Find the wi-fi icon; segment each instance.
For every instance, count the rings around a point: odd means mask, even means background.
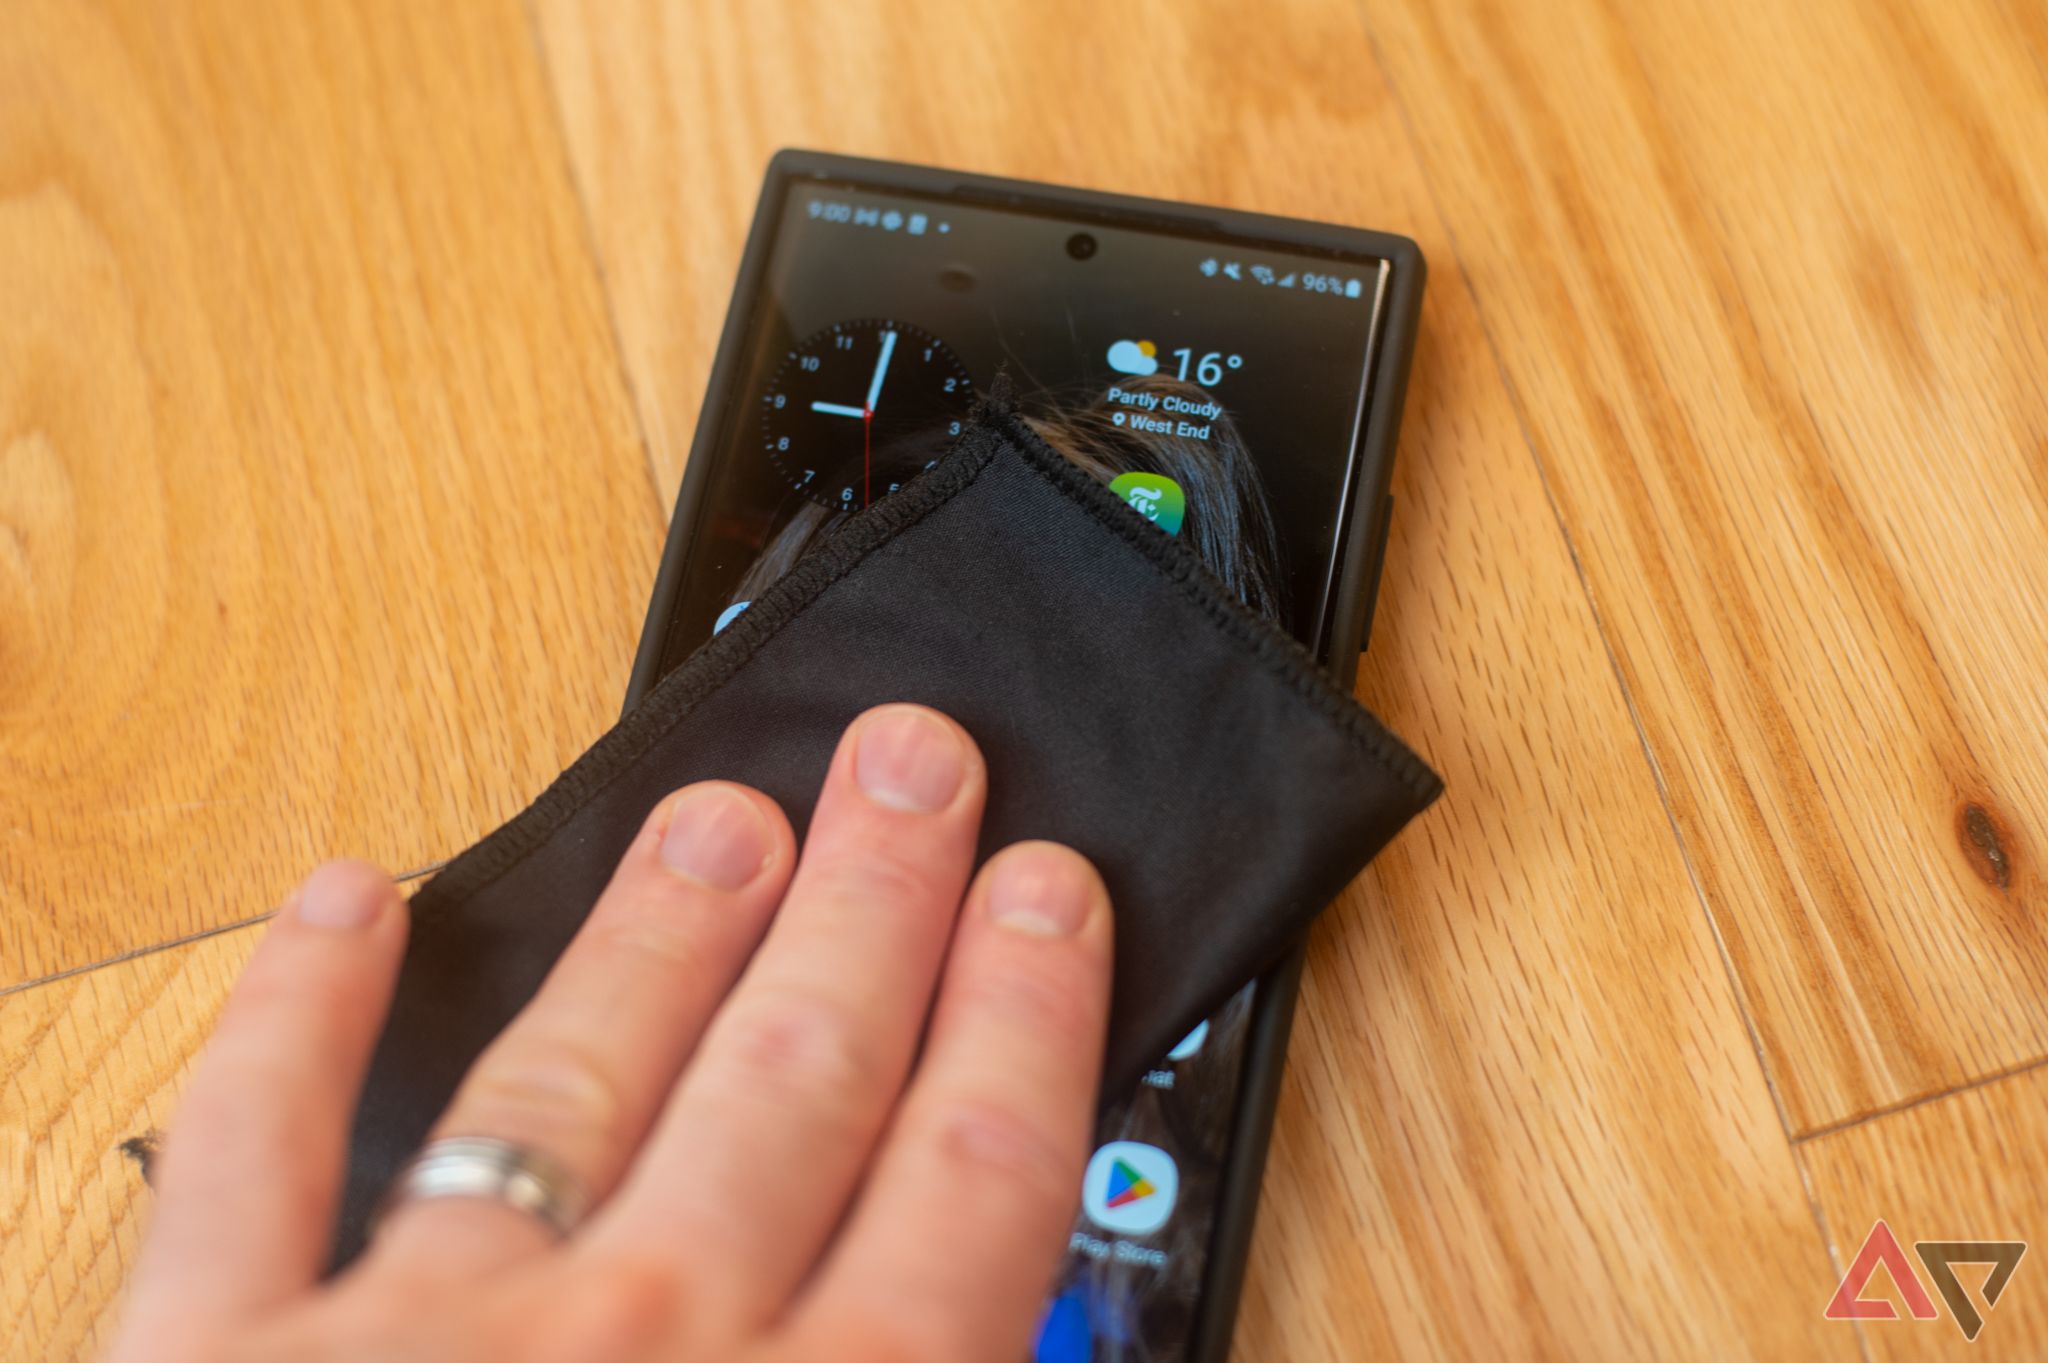
[[[1269,265],[1255,264],[1250,268],[1254,278],[1262,285],[1271,285],[1275,279],[1275,272]]]

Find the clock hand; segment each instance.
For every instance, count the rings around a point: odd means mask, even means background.
[[[867,410],[871,413],[876,406],[886,373],[897,339],[897,332],[892,329],[883,333],[877,365],[872,378],[866,401]]]
[[[820,401],[814,401],[811,405],[813,411],[825,414],[845,416],[864,420],[868,413],[863,408]]]

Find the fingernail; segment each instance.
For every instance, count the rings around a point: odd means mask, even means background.
[[[908,706],[887,709],[863,721],[855,750],[854,773],[859,786],[878,803],[906,811],[929,812],[947,807],[958,792],[966,774],[966,751],[955,729],[922,710]]]
[[[1053,854],[1013,854],[996,864],[986,898],[989,915],[1001,926],[1039,936],[1064,937],[1078,931],[1088,916],[1094,897],[1093,881],[1077,858]]]
[[[344,863],[320,867],[305,882],[295,898],[295,912],[300,921],[323,928],[349,930],[363,929],[377,920],[391,896],[389,887],[380,876]]]
[[[769,826],[753,802],[737,791],[725,786],[705,786],[687,794],[675,804],[659,847],[659,858],[669,869],[718,889],[735,890],[751,882],[763,868],[772,846]]]

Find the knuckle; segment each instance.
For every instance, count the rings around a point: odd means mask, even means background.
[[[1048,962],[1014,962],[998,968],[975,972],[958,982],[958,1007],[962,1014],[997,1023],[1004,1032],[1032,1038],[1034,1046],[1072,1052],[1095,1044],[1104,983],[1085,971],[1047,968]]]
[[[929,854],[922,844],[912,846],[880,841],[861,848],[858,854],[839,859],[820,868],[812,887],[820,902],[846,912],[867,913],[913,907],[945,899]]]
[[[1085,1143],[1077,1133],[1070,1139],[1054,1132],[1045,1120],[1003,1103],[962,1098],[944,1106],[935,1119],[933,1147],[941,1161],[971,1173],[993,1177],[1029,1202],[1064,1205],[1073,1201],[1081,1179]]]
[[[646,1357],[649,1342],[674,1334],[677,1324],[691,1314],[692,1279],[675,1255],[611,1252],[576,1265],[569,1276],[565,1292],[574,1309],[552,1314],[542,1325],[541,1345],[535,1356],[548,1359],[575,1360]]]
[[[706,969],[707,953],[699,916],[667,905],[662,912],[633,912],[597,927],[596,938],[601,949],[643,969],[650,966],[667,972],[692,977]]]
[[[558,1132],[574,1135],[577,1144],[614,1141],[623,1126],[626,1104],[608,1069],[583,1046],[560,1038],[523,1037],[487,1056],[475,1071],[467,1094],[456,1110],[465,1122],[475,1124],[494,1134],[513,1131],[524,1137],[541,1137]]]
[[[791,995],[756,1002],[725,1019],[724,1055],[728,1079],[759,1100],[780,1106],[801,1103],[807,1108],[852,1113],[885,1089],[888,1079],[876,1050],[844,1007],[816,998]]]

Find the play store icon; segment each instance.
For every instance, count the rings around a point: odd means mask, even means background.
[[[1122,1234],[1143,1235],[1158,1231],[1171,1217],[1178,1190],[1178,1170],[1171,1156],[1155,1146],[1132,1141],[1114,1141],[1101,1146],[1090,1160],[1084,1178],[1082,1205],[1087,1218],[1101,1229]]]

